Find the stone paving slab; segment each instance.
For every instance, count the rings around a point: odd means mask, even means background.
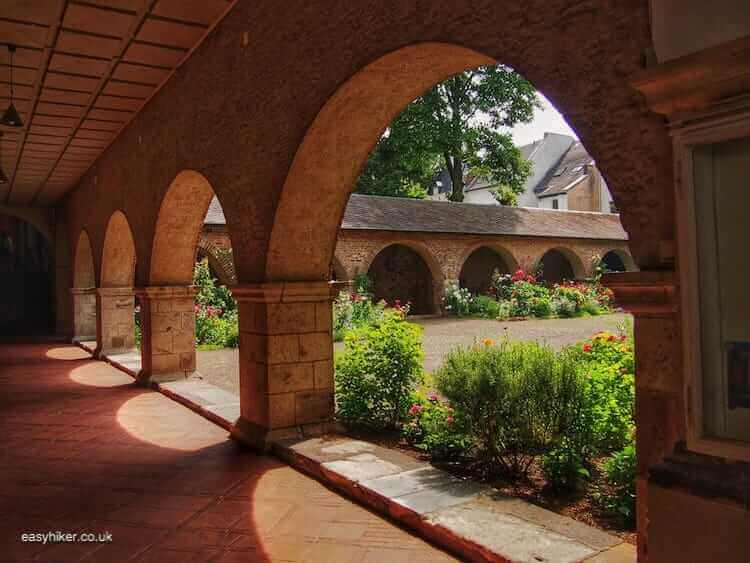
[[[509,497],[490,487],[456,477],[405,454],[369,443],[340,436],[327,437],[279,441],[274,446],[274,452],[287,462],[365,504],[376,511],[387,515],[467,560],[560,563],[589,560],[618,563],[636,562],[635,547],[610,534],[516,498]]]
[[[230,431],[240,414],[240,405],[238,397],[224,390],[203,381],[195,379],[184,380],[157,384],[155,388],[167,396],[179,402],[194,411]]]

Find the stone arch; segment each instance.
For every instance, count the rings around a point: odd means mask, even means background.
[[[411,302],[411,313],[416,314],[433,314],[439,311],[439,304],[442,297],[440,289],[443,285],[443,276],[438,261],[426,247],[408,242],[395,242],[382,246],[368,264],[367,273],[372,280],[376,300],[384,299],[389,302],[399,299],[402,303]]]
[[[193,170],[183,170],[174,178],[162,200],[157,218],[150,262],[149,285],[156,286],[165,286],[172,285],[187,286],[192,284],[196,250],[208,208],[214,196],[214,191],[209,182],[201,173]]]
[[[337,90],[320,111],[299,146],[283,187],[273,226],[266,265],[267,280],[327,280],[339,228],[348,198],[369,155],[383,131],[405,106],[435,84],[461,71],[494,62],[492,58],[467,48],[443,43],[421,43],[396,50],[367,65]],[[315,205],[310,204],[310,191],[315,189]]]
[[[340,259],[334,255],[331,262],[331,281],[341,282],[345,282],[350,281],[350,276]]]
[[[122,211],[116,210],[109,219],[105,233],[101,263],[100,286],[104,288],[133,288],[135,277],[136,251],[133,234],[128,220]]]
[[[493,273],[496,268],[501,273],[511,273],[519,268],[519,263],[509,249],[500,245],[480,243],[469,248],[461,260],[459,276],[459,285],[468,289],[474,294],[484,294],[488,291]]]
[[[73,275],[73,287],[79,289],[87,289],[96,287],[96,279],[95,268],[90,240],[87,232],[84,228],[81,232],[77,240],[75,253]]]
[[[631,257],[629,253],[621,249],[613,249],[606,252],[602,257],[602,265],[608,272],[616,272],[633,271],[637,269],[632,257]]]
[[[542,279],[550,283],[558,283],[565,280],[583,279],[586,275],[586,270],[583,262],[579,256],[571,249],[564,247],[556,247],[548,249],[536,262],[536,268],[542,268]]]
[[[225,285],[232,285],[236,283],[236,276],[231,251],[227,250],[222,250],[201,235],[197,245],[197,256],[199,259],[203,257],[207,258],[209,264],[218,277],[220,282]]]

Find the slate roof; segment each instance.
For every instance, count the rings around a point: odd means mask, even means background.
[[[619,215],[588,212],[560,211],[537,208],[520,208],[497,205],[487,205],[352,194],[347,205],[341,227],[342,229],[496,235],[623,240],[628,238],[620,223]],[[219,201],[215,197],[211,202],[205,224],[221,225],[226,223]]]
[[[209,206],[206,216],[204,220],[204,224],[215,225],[225,225],[226,223],[225,215],[217,197],[215,195]]]
[[[619,215],[570,211],[559,211],[537,208],[521,208],[496,205],[485,205],[352,194],[345,212],[342,229],[501,235],[620,240],[627,240],[627,235],[620,224]]]
[[[576,140],[564,155],[545,182],[541,182],[534,190],[540,198],[558,194],[565,193],[587,176],[587,165],[591,165],[594,163],[593,158],[587,152],[582,143]]]

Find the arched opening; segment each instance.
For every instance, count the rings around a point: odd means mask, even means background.
[[[571,281],[583,278],[584,274],[583,266],[579,259],[570,251],[563,249],[551,249],[545,253],[537,263],[537,268],[540,272],[540,279],[548,283],[560,283],[564,281]]]
[[[79,235],[76,245],[73,269],[73,314],[74,340],[83,342],[96,340],[97,325],[96,320],[96,295],[95,291],[96,281],[95,268],[90,240],[87,232],[83,229]]]
[[[32,224],[16,216],[0,214],[0,336],[37,335],[51,334],[55,327],[55,276],[54,257],[50,241]]]
[[[155,382],[189,377],[197,371],[208,382],[239,395],[238,321],[236,303],[226,285],[235,283],[230,247],[226,250],[221,239],[210,238],[222,234],[221,225],[225,221],[222,208],[208,179],[196,170],[184,170],[177,175],[164,195],[157,218],[150,265],[149,286],[143,291],[143,377]],[[180,312],[180,317],[163,315],[165,311]],[[205,233],[208,214],[213,231]],[[172,346],[163,346],[165,340]]]
[[[459,286],[465,288],[475,295],[482,295],[488,293],[495,270],[501,274],[511,273],[518,265],[507,252],[503,253],[487,246],[481,246],[473,251],[465,260],[461,269],[459,280]]]
[[[368,270],[368,275],[373,283],[374,297],[377,302],[382,299],[391,304],[399,300],[402,304],[410,303],[410,314],[430,314],[435,313],[435,307],[433,287],[434,283],[433,276],[427,263],[419,253],[406,245],[398,244],[393,244],[380,251],[371,264]]]
[[[631,256],[627,253],[621,250],[610,250],[602,256],[601,265],[605,272],[620,272],[631,271],[636,269]]]
[[[101,264],[100,285],[97,302],[97,351],[104,355],[127,353],[135,349],[137,340],[136,333],[136,307],[133,287],[135,279],[136,255],[135,243],[129,223],[124,213],[118,209],[111,216],[105,232]]]

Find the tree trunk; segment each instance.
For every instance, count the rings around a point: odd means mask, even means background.
[[[463,161],[459,158],[454,156],[451,159],[453,164],[448,167],[451,177],[452,187],[452,191],[449,197],[450,200],[454,202],[462,202],[464,198],[463,166]]]

